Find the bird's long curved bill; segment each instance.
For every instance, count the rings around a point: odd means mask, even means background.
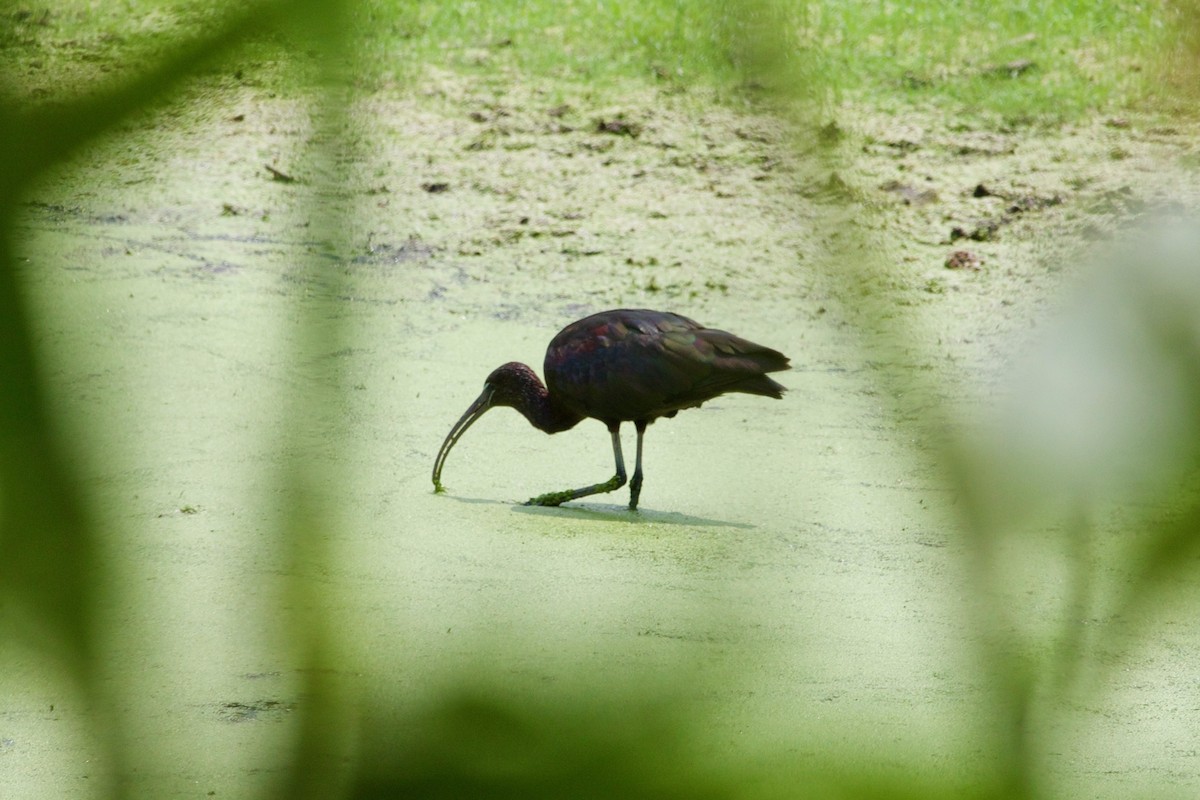
[[[488,385],[481,394],[454,425],[442,444],[435,461],[432,478],[436,493],[442,491],[442,485],[440,479],[442,470],[449,452],[464,432],[491,407],[493,388]]]

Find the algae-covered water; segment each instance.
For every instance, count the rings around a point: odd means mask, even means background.
[[[778,122],[694,97],[631,93],[620,105],[517,88],[508,93],[444,77],[413,98],[378,94],[353,109],[361,144],[347,184],[332,193],[302,147],[312,131],[302,103],[248,91],[220,94],[179,118],[163,115],[83,156],[32,197],[24,220],[25,272],[46,372],[98,513],[114,575],[104,614],[114,704],[130,723],[131,793],[148,797],[253,797],[270,785],[294,737],[306,661],[282,614],[297,614],[289,584],[298,574],[325,587],[349,715],[397,698],[415,706],[463,673],[482,674],[503,693],[583,691],[611,680],[652,688],[706,720],[696,747],[722,758],[854,750],[920,776],[987,771],[989,697],[977,666],[979,629],[955,494],[933,465],[941,433],[896,413],[929,404],[956,421],[982,407],[1042,318],[1090,232],[1160,202],[1196,203],[1193,174],[1154,171],[1188,147],[1187,135],[1098,126],[1044,136],[928,128],[845,114],[852,158],[834,176],[798,163]],[[649,428],[640,511],[627,511],[627,489],[553,509],[520,506],[531,495],[603,481],[613,473],[607,431],[593,420],[550,438],[507,409],[492,410],[454,448],[437,495],[429,478],[439,443],[497,365],[515,359],[539,368],[547,342],[565,323],[611,306],[670,309],[787,353],[784,400],[729,395]],[[1043,723],[1055,748],[1038,758],[1066,794],[1119,798],[1160,786],[1184,798],[1197,789],[1195,627],[1168,615],[1129,651],[1108,690],[1072,700]],[[82,721],[89,712],[35,651],[6,651],[0,758],[6,797],[88,796],[107,780]],[[289,501],[279,484],[291,435],[326,466],[340,500],[320,564],[290,562],[275,536]],[[315,255],[342,276],[344,292],[323,302],[346,331],[312,362],[296,362],[294,319],[324,288],[301,266]],[[294,397],[324,389],[336,373],[344,390],[311,429],[288,431],[282,411]],[[881,296],[917,337],[866,348],[857,331]],[[834,252],[882,265],[870,286],[833,280],[819,261]],[[897,363],[931,376],[938,391],[914,405],[890,393]],[[311,199],[341,222],[346,247],[319,240]],[[946,256],[965,245],[983,262],[979,270],[947,270]],[[617,113],[640,124],[635,137],[595,125]],[[1129,157],[1104,158],[1117,136]]]

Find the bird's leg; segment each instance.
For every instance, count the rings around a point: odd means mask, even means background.
[[[623,459],[619,434],[620,422],[609,425],[609,430],[611,434],[616,465],[616,475],[606,482],[578,489],[547,493],[526,501],[524,505],[557,506],[569,501],[595,494],[610,492],[620,488],[626,484],[627,477]]]
[[[643,444],[643,436],[648,423],[644,421],[634,421],[637,432],[636,454],[635,469],[630,484],[630,503],[629,507],[631,511],[636,511],[643,480],[642,460]]]

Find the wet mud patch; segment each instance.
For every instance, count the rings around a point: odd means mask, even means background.
[[[280,722],[297,707],[297,703],[266,699],[249,702],[241,702],[235,701],[223,703],[218,706],[216,711],[217,715],[222,721],[232,724],[242,724],[252,722]]]

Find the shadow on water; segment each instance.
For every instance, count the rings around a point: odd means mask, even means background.
[[[517,513],[595,522],[608,522],[621,521],[636,525],[673,525],[691,527],[714,527],[744,529],[753,529],[758,526],[746,523],[700,517],[675,512],[646,510],[643,506],[633,513],[623,504],[590,504],[553,507],[527,506],[519,502],[515,504],[492,498],[467,497],[444,494],[445,499],[466,504],[509,506],[510,510]]]
[[[650,510],[640,507],[638,511],[632,513],[625,505],[609,504],[589,504],[584,506],[544,507],[517,505],[512,508],[514,512],[601,522],[624,521],[639,525],[654,524],[675,525],[693,527],[721,527],[751,529],[755,527],[751,524],[697,517],[676,512],[662,512]]]

